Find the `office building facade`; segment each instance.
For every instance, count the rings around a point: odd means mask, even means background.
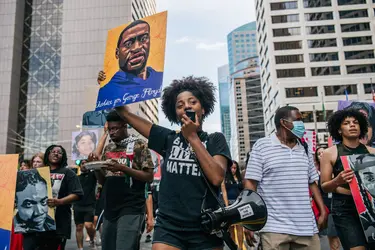
[[[274,0],[268,1],[256,0],[256,5],[258,50],[261,69],[261,77],[266,135],[275,131],[274,122],[274,115],[278,107],[286,105],[292,105],[298,107],[302,113],[307,129],[315,129],[313,113],[315,107],[317,117],[316,122],[320,140],[326,129],[325,118],[336,109],[338,100],[372,100],[372,89],[371,78],[375,78],[375,72],[374,41],[375,37],[374,0],[320,0],[286,1]]]
[[[231,142],[236,143],[232,149],[235,154],[235,158],[240,164],[244,164],[248,154],[257,140],[264,137],[264,124],[262,98],[260,76],[259,72],[258,57],[252,57],[241,61],[235,65],[234,69],[235,71],[231,76],[230,92],[232,104],[234,108],[231,111],[231,117],[232,123],[235,129],[232,129],[232,138]]]
[[[229,73],[229,65],[224,65],[218,68],[218,81],[219,93],[220,115],[221,131],[224,135],[228,145],[230,145],[231,129],[230,112],[229,97],[228,93],[229,89],[229,80],[230,82]]]
[[[72,132],[80,128],[83,113],[87,111],[88,107],[95,108],[95,102],[89,104],[84,101],[90,99],[95,100],[96,96],[87,99],[85,88],[95,88],[97,75],[102,68],[106,43],[107,31],[112,28],[155,13],[155,0],[112,0],[108,1],[92,0],[36,0],[32,1],[10,0],[0,4],[1,20],[8,20],[6,27],[0,25],[1,51],[5,48],[9,55],[7,60],[0,59],[2,67],[0,71],[9,81],[2,83],[6,97],[3,106],[7,107],[6,117],[1,120],[2,129],[1,133],[4,143],[0,143],[0,153],[24,153],[25,159],[39,151],[43,151],[49,144],[56,143],[63,145],[70,155]],[[153,122],[158,123],[158,108],[156,100],[132,105],[132,109]],[[16,21],[11,23],[8,19]]]
[[[256,34],[256,21],[240,26],[227,35],[229,70],[230,74],[229,91],[230,115],[230,125],[231,131],[230,148],[233,159],[241,163],[245,162],[247,154],[251,149],[251,147],[257,139],[264,135],[264,125],[263,120],[259,74],[258,58]]]

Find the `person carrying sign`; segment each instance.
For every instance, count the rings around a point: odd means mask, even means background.
[[[359,111],[352,109],[336,111],[328,121],[328,129],[333,139],[339,143],[325,150],[321,159],[321,186],[324,192],[332,193],[332,207],[331,211],[336,229],[341,242],[344,249],[359,250],[364,250],[369,247],[366,240],[352,195],[348,184],[353,180],[354,174],[352,170],[344,170],[340,156],[360,154],[375,153],[375,149],[361,143],[360,140],[365,137],[368,131],[368,122],[365,116]]]
[[[116,109],[121,116],[135,129],[141,134],[148,139],[149,148],[155,151],[163,157],[162,175],[159,193],[159,205],[153,239],[153,250],[162,250],[195,249],[197,250],[210,249],[218,250],[223,248],[223,240],[202,231],[201,224],[201,209],[215,208],[219,205],[210,192],[204,179],[202,173],[206,176],[209,183],[217,192],[224,179],[226,169],[232,164],[228,146],[222,133],[208,134],[202,130],[202,125],[205,119],[214,111],[215,95],[215,89],[213,85],[207,78],[190,76],[179,80],[174,80],[171,85],[163,89],[162,104],[162,109],[170,122],[181,125],[181,133],[154,124],[134,114],[125,106]],[[190,118],[187,113],[191,114]]]

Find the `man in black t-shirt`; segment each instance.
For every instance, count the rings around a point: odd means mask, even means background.
[[[104,217],[102,233],[102,250],[131,250],[138,249],[139,243],[139,237],[145,214],[145,204],[146,200],[145,193],[145,183],[153,181],[153,164],[151,154],[146,145],[142,140],[132,136],[128,136],[127,129],[127,125],[115,111],[107,114],[108,130],[112,142],[105,147],[101,160],[107,161],[106,167],[102,170],[96,172],[99,183],[103,184],[102,194],[104,198]],[[90,155],[90,160],[98,159],[99,156]]]
[[[96,249],[94,240],[95,236],[95,229],[93,223],[95,206],[96,202],[95,191],[97,180],[94,172],[89,171],[82,165],[87,162],[84,160],[80,162],[80,167],[81,173],[78,177],[84,192],[84,195],[81,200],[77,202],[73,205],[74,215],[74,219],[76,226],[76,238],[78,249],[81,250],[83,249],[83,241],[84,235],[83,230],[84,226],[90,238],[89,245],[90,243],[90,249]]]

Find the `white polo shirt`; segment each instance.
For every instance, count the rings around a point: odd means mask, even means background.
[[[312,236],[318,232],[318,230],[312,209],[309,194],[309,184],[319,180],[319,176],[314,165],[313,157],[310,153],[307,157],[304,147],[299,143],[292,149],[281,143],[274,132],[269,137],[261,138],[254,144],[247,167],[245,178],[258,181],[257,191],[262,197],[267,205],[268,215],[267,223],[261,232],[279,233],[300,236]]]

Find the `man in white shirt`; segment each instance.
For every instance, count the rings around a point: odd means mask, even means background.
[[[262,245],[264,250],[279,249],[301,249],[316,250],[320,249],[320,243],[318,235],[318,228],[322,228],[325,224],[328,216],[325,210],[323,201],[320,192],[316,183],[319,179],[312,156],[307,149],[307,145],[301,144],[301,139],[304,135],[305,129],[300,112],[297,108],[290,106],[286,106],[277,110],[275,117],[276,132],[267,137],[262,138],[257,141],[253,147],[247,167],[245,178],[245,187],[252,190],[256,190],[263,198],[267,206],[268,214],[268,219],[266,225],[260,232]],[[315,200],[320,212],[320,216],[316,224],[315,217],[312,210],[309,193],[309,189],[313,192]],[[246,236],[251,245],[252,232],[247,231]]]

